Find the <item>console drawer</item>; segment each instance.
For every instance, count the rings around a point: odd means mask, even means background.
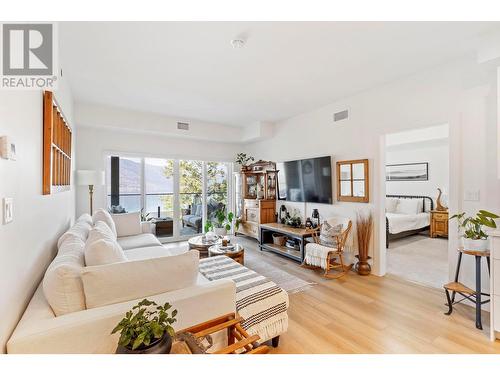
[[[500,300],[500,260],[496,259],[493,259],[492,269],[494,270],[493,275],[493,289],[492,294],[496,295],[495,298]]]
[[[246,212],[245,219],[245,220],[249,222],[258,223],[258,217],[259,217],[258,213],[258,209],[252,208],[248,208],[244,211]]]
[[[245,199],[245,207],[250,208],[258,208],[259,206],[259,201],[254,199]]]
[[[495,259],[496,259],[500,260],[500,237],[496,236],[490,236],[490,237],[492,252],[491,256]]]

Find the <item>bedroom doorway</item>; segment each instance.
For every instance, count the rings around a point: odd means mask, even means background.
[[[386,135],[385,144],[385,171],[386,267],[387,273],[411,281],[440,289],[448,280],[449,271],[448,258],[448,221],[449,171],[449,126],[442,125],[405,131]]]

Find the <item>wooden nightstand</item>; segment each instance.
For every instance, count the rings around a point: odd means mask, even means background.
[[[434,238],[438,236],[444,237],[448,237],[448,220],[449,218],[448,211],[440,211],[432,210],[430,220],[430,238]]]

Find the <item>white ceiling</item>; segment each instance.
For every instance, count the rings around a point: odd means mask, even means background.
[[[346,96],[436,65],[472,52],[483,34],[498,30],[500,23],[474,22],[252,22],[168,22],[161,23],[123,22],[87,23],[65,22],[60,25],[60,49],[65,76],[69,79],[76,102],[87,102],[244,127],[256,121],[275,122],[327,104]],[[240,36],[248,41],[243,49],[233,49],[229,40]]]

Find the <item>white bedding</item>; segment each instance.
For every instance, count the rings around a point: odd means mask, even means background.
[[[389,234],[395,234],[400,233],[406,231],[418,229],[428,226],[430,223],[430,214],[427,212],[423,212],[413,215],[409,214],[391,213],[385,213],[389,223]]]

